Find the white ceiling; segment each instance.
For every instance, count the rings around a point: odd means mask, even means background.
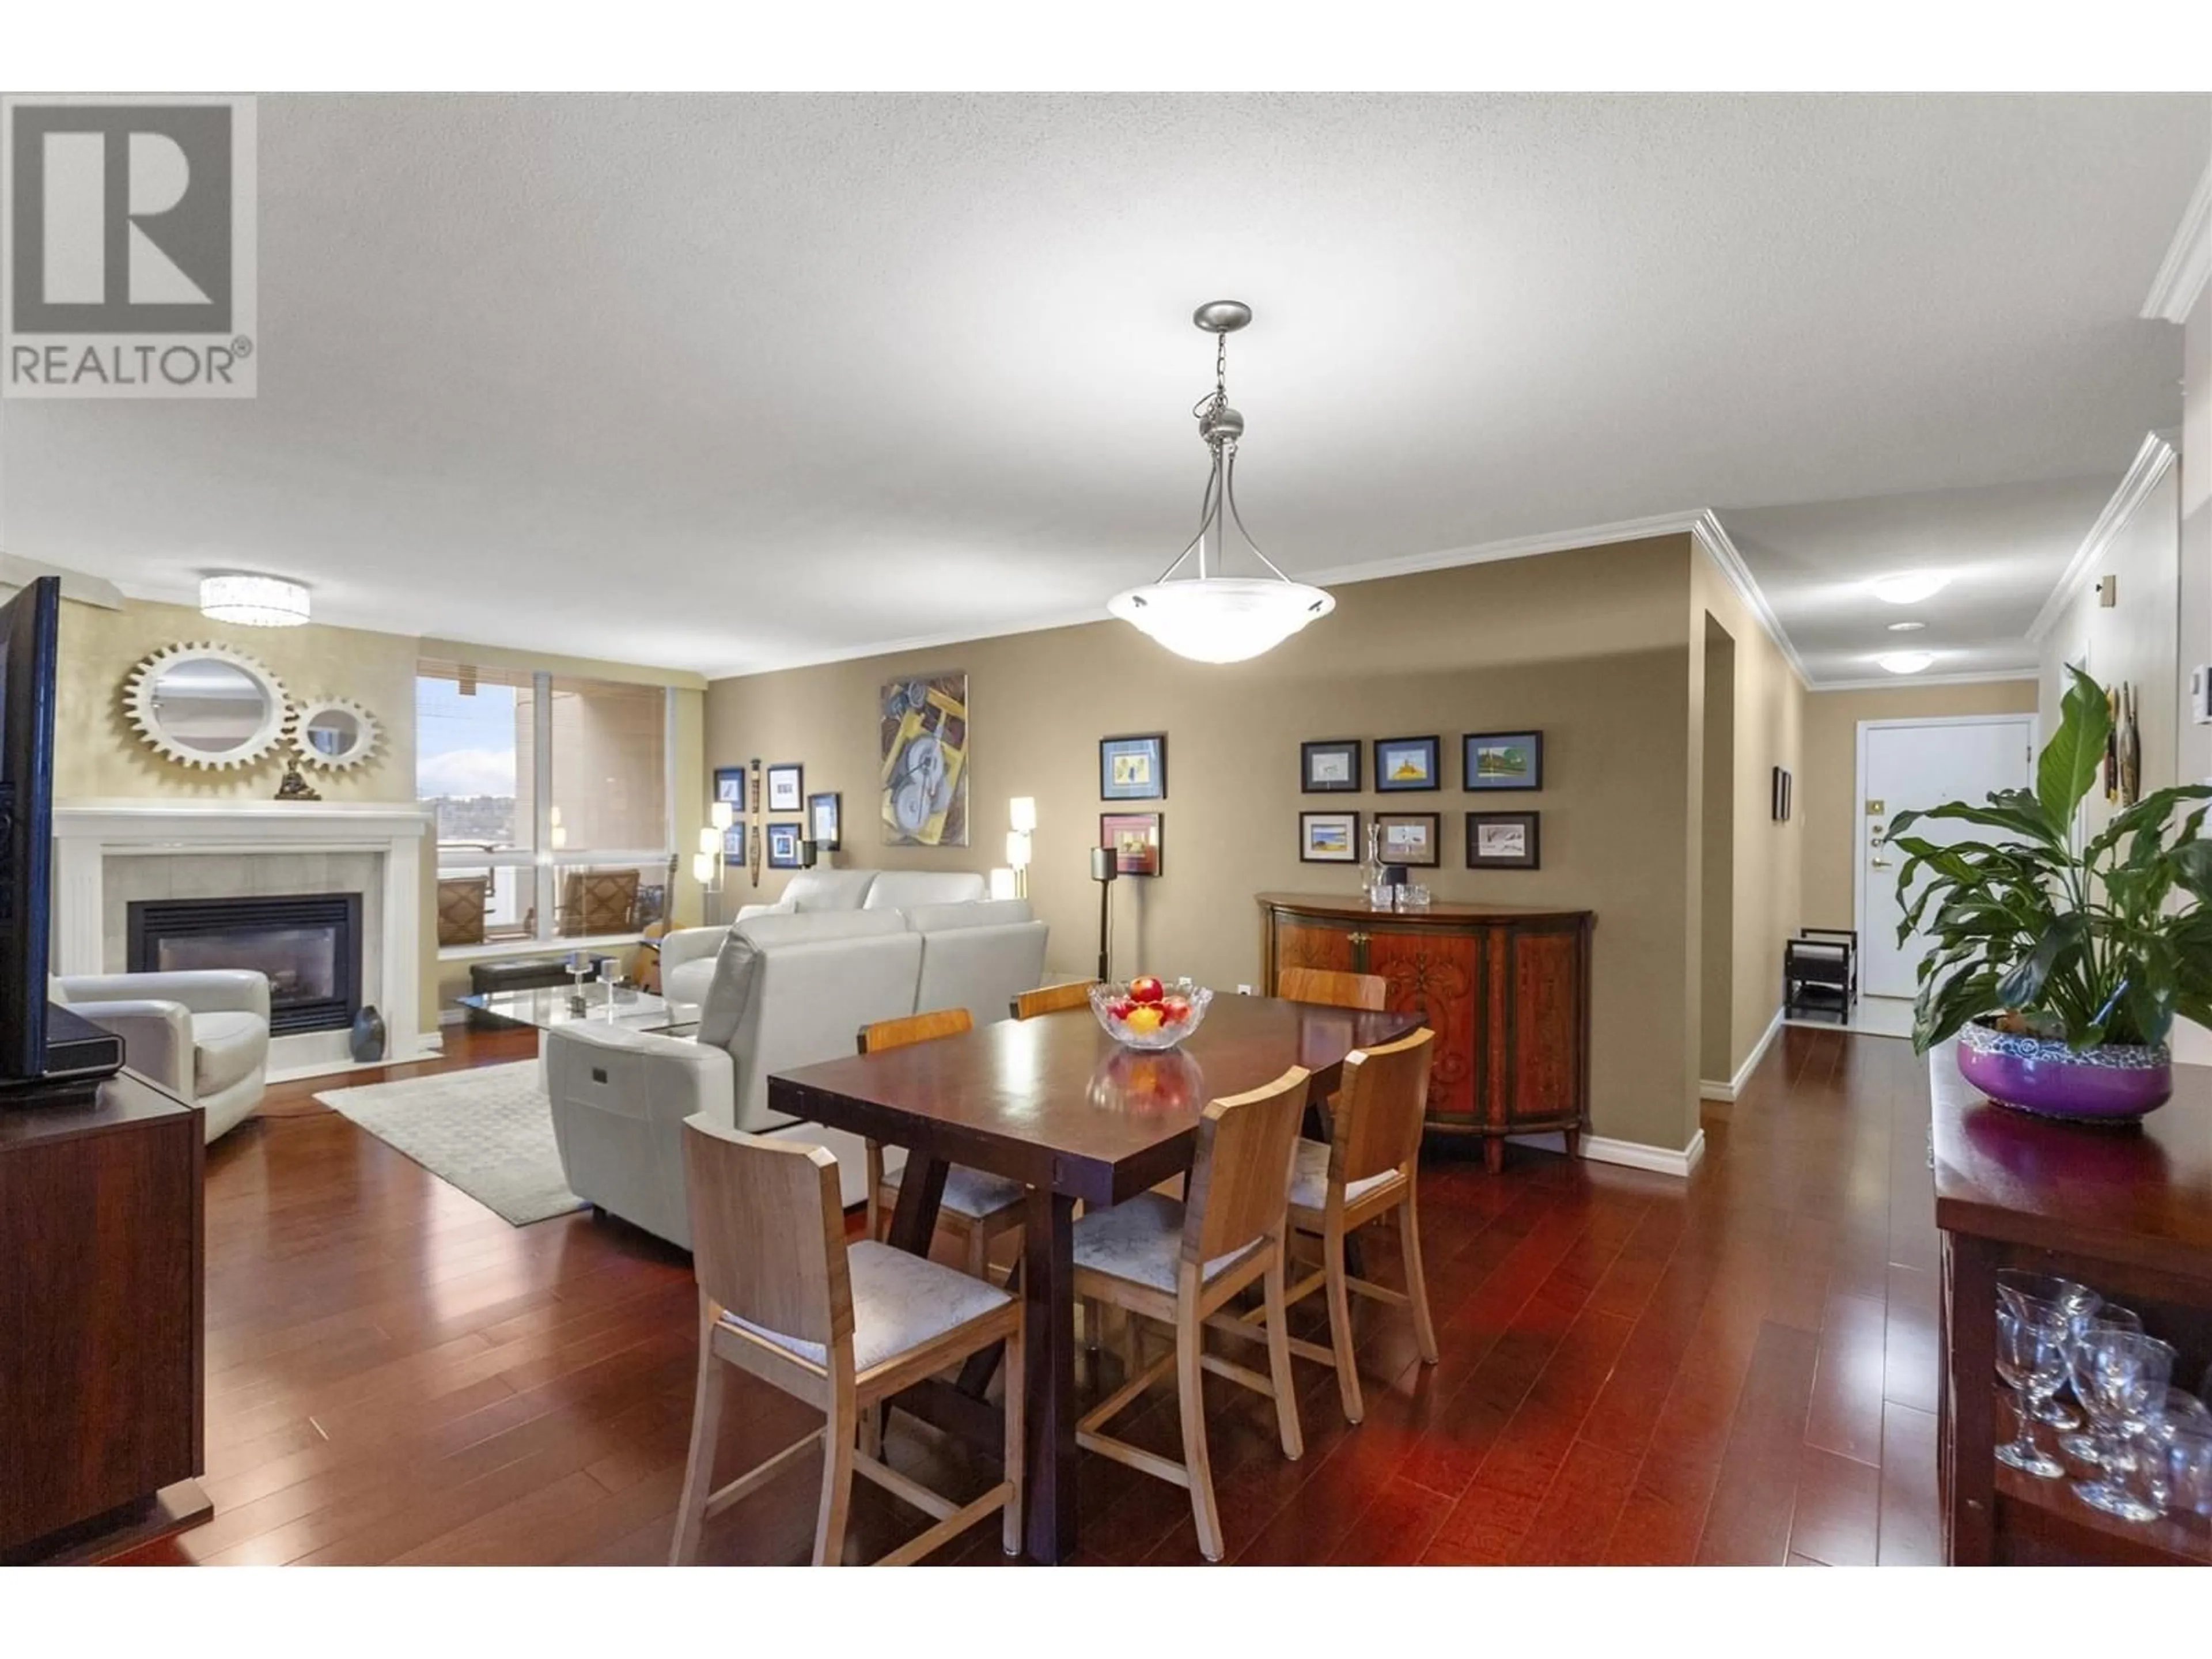
[[[179,597],[204,568],[262,568],[311,581],[324,620],[725,672],[1086,615],[1164,565],[1190,534],[1205,459],[1186,412],[1211,381],[1210,344],[1187,321],[1195,302],[1233,295],[1259,314],[1231,346],[1231,392],[1249,419],[1241,495],[1252,531],[1296,574],[1692,508],[1717,507],[1819,676],[1856,677],[1874,641],[1826,603],[1834,584],[1897,558],[2012,562],[2021,602],[1983,611],[1961,587],[1942,637],[1989,665],[2042,600],[2029,557],[2055,571],[2150,427],[2179,414],[2179,330],[2136,315],[2212,143],[2207,97],[1004,96],[264,97],[260,106],[260,396],[252,402],[11,402],[0,410],[6,550]]]

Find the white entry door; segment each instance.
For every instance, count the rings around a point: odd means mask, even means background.
[[[1925,939],[1917,932],[1899,945],[1896,930],[1903,917],[1894,883],[1905,857],[1882,844],[1893,815],[1906,809],[1924,810],[1952,799],[1979,804],[1994,790],[2032,787],[2034,716],[2021,714],[1945,720],[1869,721],[1859,725],[1859,798],[1853,803],[1859,868],[1856,884],[1862,953],[1861,994],[1912,999],[1919,990],[1916,968],[1929,952]],[[1989,832],[1972,825],[1938,820],[1915,823],[1906,833],[1942,844],[1966,839],[1989,839]]]

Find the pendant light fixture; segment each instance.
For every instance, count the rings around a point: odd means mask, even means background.
[[[1243,525],[1234,494],[1232,475],[1244,417],[1228,404],[1225,388],[1226,337],[1251,322],[1251,308],[1238,301],[1218,301],[1202,306],[1193,314],[1195,326],[1217,337],[1216,386],[1194,410],[1200,436],[1213,458],[1197,534],[1156,582],[1121,592],[1107,608],[1176,654],[1200,662],[1229,663],[1255,658],[1334,609],[1334,599],[1322,589],[1291,580],[1258,547]],[[1224,575],[1231,525],[1267,574],[1265,577]],[[1177,578],[1176,574],[1195,552],[1196,574]]]

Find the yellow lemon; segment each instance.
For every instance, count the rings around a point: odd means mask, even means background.
[[[1142,1035],[1147,1035],[1158,1031],[1162,1023],[1162,1013],[1156,1006],[1142,1005],[1133,1009],[1124,1023],[1130,1031]]]

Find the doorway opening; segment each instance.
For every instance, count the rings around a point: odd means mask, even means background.
[[[1704,660],[1701,871],[1699,1079],[1710,1085],[1727,1085],[1733,1078],[1734,866],[1735,793],[1735,647],[1734,640],[1709,613],[1705,618]]]

